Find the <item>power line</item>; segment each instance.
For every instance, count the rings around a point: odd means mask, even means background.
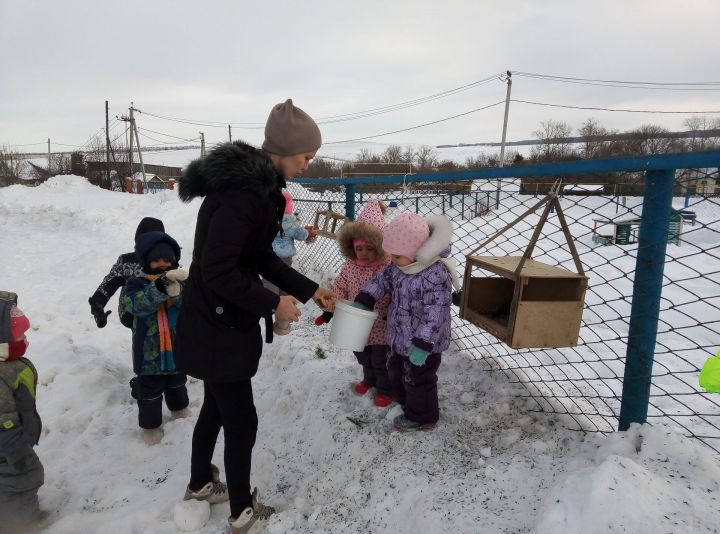
[[[584,78],[567,77],[524,72],[520,71],[513,71],[513,74],[517,76],[555,82],[613,87],[632,89],[661,90],[684,91],[720,91],[720,82],[654,82],[611,80]]]
[[[585,106],[579,106],[556,104],[523,100],[515,99],[511,99],[512,102],[522,103],[540,106],[553,107],[559,108],[574,109],[615,112],[635,113],[658,114],[716,114],[720,113],[720,110],[682,111],[647,110],[612,108]]]
[[[357,141],[380,137],[412,130],[447,121],[474,113],[479,111],[488,109],[499,105],[504,104],[504,100],[498,102],[455,115],[448,117],[402,129],[384,133],[339,141],[334,141],[323,143],[325,145],[336,144]]]
[[[199,139],[197,138],[192,139],[184,138],[165,133],[156,131],[146,128],[137,128],[141,131],[145,132],[149,132],[167,137],[168,137],[184,141],[193,141]]]
[[[419,98],[401,102],[382,107],[344,114],[319,117],[315,120],[317,124],[330,124],[370,117],[417,106],[469,90],[491,82],[497,79],[499,74],[494,75],[460,86]],[[219,128],[225,128],[229,125],[243,129],[257,130],[264,129],[265,123],[253,122],[225,122],[198,120],[166,116],[138,110],[139,113],[143,113],[149,116],[165,120],[192,125]]]

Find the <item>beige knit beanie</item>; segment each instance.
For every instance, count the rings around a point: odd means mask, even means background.
[[[268,152],[284,156],[299,154],[313,151],[319,149],[322,143],[320,130],[314,120],[301,109],[293,105],[292,99],[288,99],[284,103],[280,103],[274,106],[269,115],[265,128],[265,138],[262,149]]]

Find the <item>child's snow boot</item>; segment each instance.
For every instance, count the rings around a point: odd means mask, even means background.
[[[228,520],[231,534],[248,534],[251,532],[261,532],[264,528],[269,518],[276,510],[272,507],[266,506],[259,502],[257,497],[258,493],[257,488],[255,488],[252,495],[252,505],[245,508],[238,518],[230,517]]]
[[[352,384],[352,389],[354,393],[361,396],[366,394],[372,386],[368,383],[363,380]]]
[[[397,430],[401,432],[408,432],[422,430],[431,430],[437,427],[437,423],[419,423],[411,420],[403,414],[401,414],[394,418],[393,423],[393,427]]]
[[[220,503],[229,500],[229,495],[227,491],[227,485],[220,481],[219,470],[214,464],[211,464],[212,476],[212,480],[206,484],[200,489],[196,491],[191,490],[189,486],[187,488],[183,500],[189,500],[193,499],[206,501],[210,504]]]
[[[186,407],[179,410],[172,410],[171,413],[171,418],[174,419],[178,419],[187,418],[192,416],[192,411],[187,407]]]
[[[391,393],[390,394],[376,393],[375,397],[373,402],[374,406],[382,408],[389,406],[395,400],[395,396]]]

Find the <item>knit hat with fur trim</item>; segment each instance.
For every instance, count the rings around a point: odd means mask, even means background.
[[[280,103],[274,106],[270,113],[265,126],[265,138],[262,149],[268,152],[282,156],[294,155],[314,151],[320,148],[322,141],[320,130],[314,120],[300,108],[294,106],[292,99],[288,99],[284,103]]]
[[[372,244],[376,249],[379,261],[383,261],[388,257],[382,246],[383,236],[386,226],[384,215],[384,204],[377,200],[371,200],[358,215],[355,221],[345,223],[337,233],[337,241],[341,253],[345,258],[356,259],[354,248],[354,240],[360,240]]]
[[[384,236],[382,246],[384,250],[393,255],[406,257],[414,262],[418,251],[430,235],[429,227],[422,217],[414,213],[402,213],[394,218],[386,230]]]

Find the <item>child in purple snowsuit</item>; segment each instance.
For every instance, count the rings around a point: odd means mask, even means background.
[[[373,277],[362,289],[354,301],[370,310],[386,293],[392,293],[387,322],[387,343],[390,348],[387,365],[393,392],[405,412],[394,419],[394,427],[401,431],[424,430],[435,428],[439,418],[439,407],[437,389],[437,373],[441,360],[441,353],[449,347],[451,332],[450,307],[452,303],[452,287],[459,288],[454,261],[449,257],[453,228],[446,216],[432,216],[425,219],[413,213],[403,213],[392,221],[385,232],[382,246],[391,256],[392,263]]]

